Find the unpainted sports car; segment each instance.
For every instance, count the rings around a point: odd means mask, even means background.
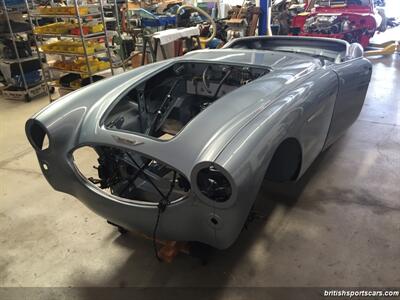
[[[92,210],[112,223],[129,230],[138,230],[160,239],[202,242],[221,249],[229,247],[236,239],[245,223],[264,179],[279,181],[295,181],[304,173],[317,156],[334,142],[357,118],[362,107],[371,76],[372,65],[363,55],[362,46],[339,40],[321,38],[273,36],[235,39],[222,49],[193,51],[181,57],[150,64],[92,84],[63,97],[48,106],[27,121],[25,134],[36,151],[42,172],[54,189],[74,196]],[[78,152],[88,150],[95,154],[95,172],[92,177],[86,166],[89,156],[78,159]]]

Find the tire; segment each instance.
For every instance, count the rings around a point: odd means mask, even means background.
[[[377,29],[377,31],[381,32],[385,32],[387,28],[388,19],[387,18],[385,14],[385,11],[382,9],[378,9],[378,13],[382,19],[381,23]]]
[[[383,32],[385,32],[387,28],[387,21],[388,21],[386,17],[384,17],[383,16],[382,21],[379,27],[378,26],[378,31]]]

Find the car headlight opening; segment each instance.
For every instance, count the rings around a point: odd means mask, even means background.
[[[50,142],[49,137],[46,131],[42,125],[37,121],[33,120],[29,120],[27,123],[27,135],[30,142],[36,151],[42,151],[47,150],[50,146]]]
[[[214,201],[218,202],[222,202],[227,201],[231,197],[232,193],[232,188],[230,183],[228,179],[222,172],[218,170],[213,166],[209,166],[200,170],[197,175],[197,185],[201,193],[206,197]]]

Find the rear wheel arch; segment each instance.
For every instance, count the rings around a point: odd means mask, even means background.
[[[302,148],[300,143],[296,138],[290,137],[292,138],[287,138],[281,142],[275,151],[268,165],[267,170],[265,174],[265,179],[273,181],[281,182],[290,181],[296,180],[300,173],[302,162]]]

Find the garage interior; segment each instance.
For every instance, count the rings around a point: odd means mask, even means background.
[[[161,263],[155,259],[151,241],[132,233],[121,234],[101,217],[92,212],[73,197],[53,190],[40,171],[35,153],[25,135],[24,126],[27,119],[50,103],[47,94],[25,103],[0,97],[0,196],[0,287],[142,287],[189,287],[194,288],[215,287],[207,292],[207,299],[246,299],[234,287],[400,287],[400,53],[368,57],[373,65],[373,73],[363,108],[357,120],[341,138],[317,158],[305,175],[298,182],[281,184],[265,181],[257,198],[254,217],[248,222],[233,246],[225,250],[218,250],[207,247],[199,248],[208,260],[204,266],[199,259],[181,253],[170,263]],[[375,41],[400,40],[400,26],[374,36]],[[94,299],[91,290],[72,290],[65,293],[72,293],[74,299]],[[50,299],[45,292],[32,290],[38,299]]]

